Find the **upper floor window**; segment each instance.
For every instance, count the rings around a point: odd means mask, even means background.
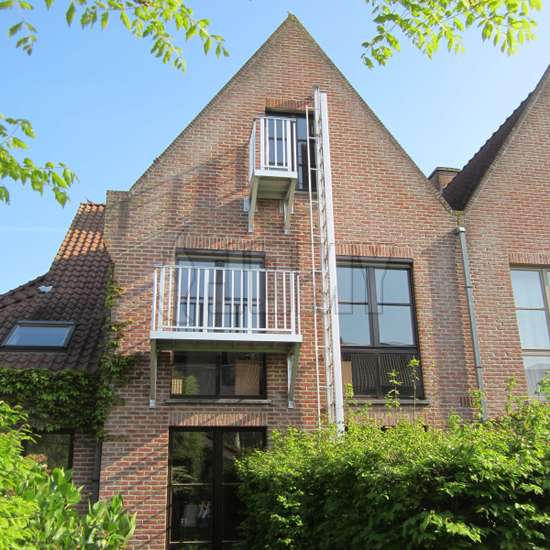
[[[74,329],[74,322],[40,321],[18,321],[14,326],[4,341],[2,346],[6,348],[31,348],[50,349],[65,348],[68,344]]]
[[[261,270],[264,261],[259,258],[238,256],[229,258],[192,256],[179,259],[177,280],[172,283],[177,291],[177,300],[176,323],[178,327],[201,330],[205,328],[221,331],[237,331],[247,329],[260,329],[265,326],[265,272]]]
[[[529,394],[534,395],[538,394],[538,386],[545,374],[550,372],[550,269],[512,269],[511,275],[515,302],[517,319]]]
[[[403,398],[422,395],[420,373],[409,366],[410,360],[418,356],[415,315],[412,293],[410,266],[404,265],[369,264],[354,262],[341,262],[338,268],[338,283],[340,335],[343,358],[343,371],[344,383],[352,382],[355,394],[382,397],[392,388],[390,373],[395,372],[401,384],[399,390]]]
[[[316,174],[313,170],[308,175],[308,136],[314,136],[313,119],[311,116],[307,122],[305,114],[301,115],[291,114],[277,114],[270,120],[269,145],[269,154],[270,162],[274,163],[276,158],[283,158],[283,149],[284,133],[280,130],[276,132],[276,120],[280,118],[290,118],[296,121],[296,160],[298,177],[296,189],[300,191],[308,191],[309,187],[309,177],[311,174],[312,191],[316,192]],[[313,140],[309,140],[309,150],[311,166],[314,167],[316,157],[315,144]]]

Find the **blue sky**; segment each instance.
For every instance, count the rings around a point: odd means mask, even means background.
[[[373,27],[364,0],[341,2],[322,0],[190,0],[197,16],[211,18],[212,30],[224,36],[231,56],[220,60],[204,56],[199,41],[186,45],[188,71],[184,76],[149,55],[149,43],[131,38],[117,21],[104,30],[81,31],[79,27],[67,28],[61,6],[48,13],[38,8],[29,18],[39,29],[39,40],[31,58],[14,48],[3,29],[0,36],[3,81],[0,85],[0,113],[32,120],[38,135],[30,150],[35,161],[64,161],[78,173],[79,181],[71,191],[71,203],[62,209],[48,193],[42,197],[28,189],[11,186],[11,205],[0,204],[0,233],[3,254],[0,264],[0,293],[46,272],[80,201],[104,202],[106,189],[127,189],[272,32],[290,12],[295,13],[427,176],[436,165],[461,167],[536,84],[550,60],[550,17],[546,11],[539,14],[538,41],[524,46],[518,54],[509,58],[481,41],[475,32],[466,37],[466,55],[452,55],[443,50],[431,61],[407,46],[387,67],[369,70],[361,64],[361,42],[371,35]],[[7,29],[16,15],[0,13],[0,28]]]

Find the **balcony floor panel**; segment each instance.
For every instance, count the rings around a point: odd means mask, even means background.
[[[275,353],[286,353],[291,349],[302,344],[302,335],[280,334],[242,334],[186,332],[164,331],[151,331],[150,336],[151,340],[155,340],[158,349],[177,349],[200,350],[233,349],[243,351]]]

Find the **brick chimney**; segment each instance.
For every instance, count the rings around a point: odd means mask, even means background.
[[[442,192],[445,188],[452,180],[460,170],[456,168],[442,167],[436,167],[432,172],[428,178],[430,181],[439,192]]]

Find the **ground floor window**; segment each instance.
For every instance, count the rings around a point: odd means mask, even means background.
[[[260,354],[237,352],[176,352],[172,366],[171,387],[171,397],[176,398],[206,397],[217,398],[229,397],[234,398],[256,398],[265,396],[265,354]]]
[[[73,442],[73,434],[70,432],[53,432],[49,433],[38,433],[33,436],[34,441],[26,441],[24,447],[24,455],[31,456],[41,463],[46,464],[49,470],[59,467],[59,468],[70,469],[72,466]]]
[[[265,446],[265,430],[257,428],[199,428],[195,429],[172,429],[170,434],[169,461],[170,470],[169,487],[169,526],[168,533],[170,549],[229,549],[239,541],[238,526],[241,520],[241,508],[237,493],[239,482],[235,472],[234,461],[245,454]]]

